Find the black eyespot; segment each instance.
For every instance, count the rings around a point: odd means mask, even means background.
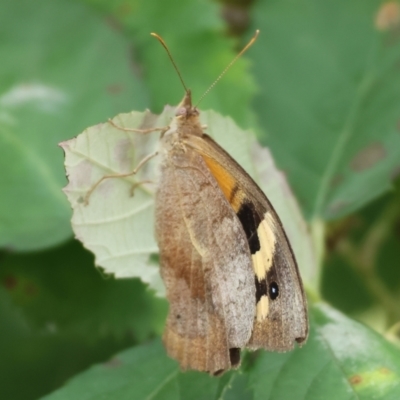
[[[273,300],[275,300],[279,295],[279,288],[277,283],[275,282],[271,282],[269,286],[269,297]]]
[[[180,319],[181,317],[180,313],[179,315],[178,313],[176,316],[177,319]]]

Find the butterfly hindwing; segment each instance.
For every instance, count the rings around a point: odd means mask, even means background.
[[[229,205],[201,156],[189,148],[184,149],[179,144],[170,148],[162,164],[160,183],[156,199],[156,232],[160,250],[161,272],[166,287],[170,308],[163,339],[169,355],[178,360],[183,369],[192,369],[209,372],[215,374],[239,365],[240,361],[240,351],[250,339],[253,324],[255,287],[250,256],[245,235],[235,213]],[[175,143],[179,139],[171,138]]]

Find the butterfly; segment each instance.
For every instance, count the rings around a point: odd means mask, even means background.
[[[255,182],[235,160],[205,132],[200,122],[198,109],[192,105],[191,92],[186,89],[185,96],[176,109],[175,116],[167,130],[163,131],[160,143],[161,173],[156,196],[156,236],[160,252],[161,275],[166,287],[166,295],[170,306],[163,338],[168,354],[179,362],[181,369],[204,370],[215,376],[240,365],[240,353],[242,348],[284,351],[292,349],[296,341],[300,346],[306,341],[308,334],[307,302],[295,257],[282,224],[270,201]]]

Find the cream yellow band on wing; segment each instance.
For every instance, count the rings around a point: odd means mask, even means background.
[[[260,322],[267,318],[269,310],[269,299],[267,295],[263,295],[260,299],[256,306],[256,320]]]
[[[273,262],[273,255],[275,250],[275,246],[276,238],[274,232],[274,222],[270,213],[267,212],[264,216],[264,220],[260,224],[257,230],[257,234],[259,239],[260,245],[260,250],[252,255],[252,260],[254,271],[259,281],[265,279],[267,273],[271,267]]]

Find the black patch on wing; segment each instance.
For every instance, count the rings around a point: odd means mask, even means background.
[[[245,201],[241,205],[237,215],[241,223],[246,235],[250,250],[251,254],[255,254],[256,252],[260,250],[260,244],[259,239],[257,233],[257,229],[261,221],[260,217],[256,211],[253,203]]]
[[[256,295],[256,304],[258,303],[263,295],[267,295],[268,293],[267,288],[268,290],[266,279],[261,279],[263,280],[259,281],[256,275],[255,277]]]
[[[239,365],[240,363],[240,348],[230,348],[229,351],[230,356],[230,360],[232,367],[235,367]]]

